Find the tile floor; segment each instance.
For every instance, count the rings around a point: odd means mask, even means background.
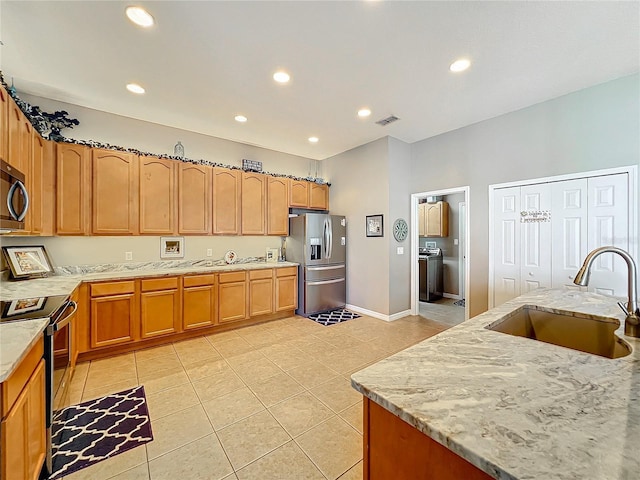
[[[327,327],[301,317],[293,317],[264,324],[201,337],[105,359],[79,364],[69,390],[71,404],[140,385],[145,386],[154,437],[152,442],[65,477],[69,480],[150,480],[171,479],[190,480],[205,479],[245,480],[362,479],[362,397],[350,385],[350,374],[444,330],[448,326],[417,316],[390,322],[364,317]]]
[[[443,298],[433,302],[419,302],[419,316],[430,319],[450,327],[457,325],[465,320],[465,308],[461,306],[452,305],[457,300],[449,298]]]

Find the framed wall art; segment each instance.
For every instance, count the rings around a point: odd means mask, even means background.
[[[161,244],[161,248],[160,257],[164,259],[171,258],[184,258],[184,237],[160,237]]]
[[[22,278],[39,277],[46,276],[53,271],[50,260],[44,246],[10,246],[1,248],[11,271],[12,277],[18,279]]]
[[[383,214],[374,215],[366,216],[366,237],[383,237]]]

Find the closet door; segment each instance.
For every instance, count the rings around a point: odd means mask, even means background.
[[[550,219],[551,207],[551,187],[549,183],[521,186],[521,231],[520,235],[521,253],[521,293],[526,293],[541,287],[551,287],[551,223]]]
[[[614,246],[629,251],[628,182],[628,174],[620,174],[594,177],[587,179],[588,191],[588,252],[601,246]],[[592,267],[588,290],[607,295],[627,297],[627,266],[623,259],[618,255],[607,253],[599,256],[595,261]]]
[[[494,190],[494,236],[493,240],[494,276],[494,306],[498,306],[508,300],[520,295],[520,187],[512,187]]]

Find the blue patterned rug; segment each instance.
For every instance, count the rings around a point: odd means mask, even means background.
[[[59,478],[153,440],[150,422],[143,385],[131,389],[68,407],[55,413],[52,426],[53,462],[53,472],[50,479]]]
[[[339,309],[334,311],[311,315],[308,318],[312,320],[325,326],[328,326],[336,324],[352,319],[361,317],[357,314],[345,309]]]

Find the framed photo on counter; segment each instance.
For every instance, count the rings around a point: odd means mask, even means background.
[[[32,277],[39,277],[46,276],[53,271],[50,260],[44,246],[40,246],[14,246],[2,247],[3,253],[11,271],[12,277],[18,279],[24,279]]]
[[[383,237],[383,214],[374,215],[366,216],[366,237]]]

